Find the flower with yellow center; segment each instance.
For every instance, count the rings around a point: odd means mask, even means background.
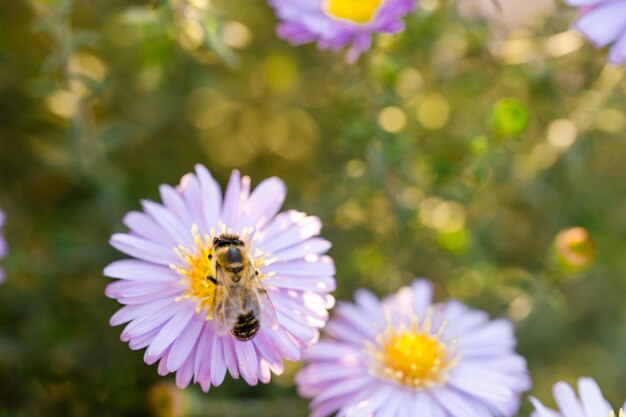
[[[447,354],[443,344],[434,337],[420,333],[414,330],[408,330],[397,334],[392,331],[388,340],[384,342],[382,353],[384,368],[384,375],[412,388],[418,388],[435,384],[440,384],[444,378],[444,372],[448,366]]]
[[[113,234],[110,244],[130,257],[109,263],[103,273],[115,280],[107,285],[105,295],[122,303],[121,307],[109,321],[114,326],[126,323],[120,338],[134,350],[145,349],[144,360],[148,365],[158,363],[158,374],[175,373],[176,386],[183,388],[193,381],[205,391],[222,384],[228,373],[253,385],[269,382],[272,374],[283,373],[283,359],[299,361],[303,348],[317,341],[320,328],[324,326],[334,299],[329,293],[335,290],[334,262],[325,254],[332,244],[319,236],[322,224],[320,219],[294,210],[280,211],[287,192],[285,184],[277,177],[265,179],[253,188],[251,179],[234,170],[224,192],[205,166],[197,165],[194,172],[186,173],[176,187],[164,184],[159,187],[162,203],[142,200],[142,211],[131,211],[122,219],[129,232]],[[217,323],[215,309],[224,294],[226,275],[216,274],[217,265],[231,266],[229,274],[235,272],[238,257],[244,262],[238,278],[255,276],[262,280],[264,298],[257,322],[248,318],[240,326],[251,338],[244,340],[225,330],[224,323]],[[214,248],[214,239],[224,234],[240,249],[236,256],[224,245]],[[249,295],[237,290],[229,301],[243,301]]]
[[[416,8],[418,0],[268,0],[274,10],[280,22],[277,30],[278,36],[286,40],[295,46],[311,42],[317,42],[320,49],[337,51],[347,46],[346,60],[350,63],[356,62],[361,54],[369,50],[372,46],[373,36],[378,33],[385,34],[393,34],[401,32],[405,27],[404,18]]]
[[[449,417],[512,417],[518,409],[521,393],[531,385],[524,360],[513,351],[515,343],[511,323],[506,320],[489,320],[486,313],[468,308],[454,299],[441,304],[432,302],[432,286],[427,280],[415,280],[410,287],[405,287],[381,300],[365,290],[355,292],[355,303],[339,303],[335,309],[335,314],[325,328],[326,337],[307,350],[304,367],[296,377],[299,394],[313,399],[311,405],[312,415],[323,417],[331,415]]]
[[[384,0],[326,0],[324,6],[325,11],[330,17],[340,19],[347,20],[359,24],[364,24],[371,21],[384,3]]]
[[[177,302],[184,299],[196,302],[196,312],[206,311],[206,320],[212,319],[216,302],[221,295],[221,289],[209,277],[216,278],[215,260],[213,256],[213,239],[222,234],[233,234],[232,229],[228,229],[221,223],[217,234],[214,228],[209,234],[200,235],[197,225],[193,226],[191,231],[195,247],[191,249],[181,245],[174,249],[183,262],[183,265],[173,264],[169,267],[181,275],[181,284],[186,288],[186,292],[177,298]],[[244,249],[247,253],[256,271],[272,262],[264,253],[253,249],[252,244],[255,236],[251,236],[251,229],[244,229],[240,238],[244,243]],[[258,273],[257,278],[262,280],[265,276]]]

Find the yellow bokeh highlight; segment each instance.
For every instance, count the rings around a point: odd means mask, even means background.
[[[440,94],[436,93],[430,93],[425,95],[418,105],[416,115],[418,121],[426,128],[432,130],[437,130],[443,128],[448,123],[450,115],[450,107],[447,100]]]
[[[340,228],[347,230],[352,229],[362,224],[367,218],[367,214],[363,206],[357,200],[350,199],[338,206],[335,212],[335,219]]]
[[[585,43],[584,38],[574,31],[565,31],[547,38],[544,43],[544,49],[547,56],[554,57],[560,57],[574,52],[581,48]]]
[[[296,89],[299,79],[299,75],[297,65],[292,56],[281,54],[273,54],[266,57],[263,67],[263,74],[266,87],[273,93],[282,94],[290,94]]]
[[[421,9],[427,12],[432,13],[436,11],[441,7],[441,3],[440,0],[422,0],[420,3],[420,9]]]
[[[54,114],[63,118],[70,118],[74,116],[78,109],[79,105],[79,96],[72,91],[61,89],[53,91],[45,100],[48,109]]]
[[[252,33],[248,27],[241,23],[236,21],[230,21],[223,24],[221,36],[225,44],[233,48],[238,49],[243,49],[247,47],[252,40]]]
[[[210,1],[208,0],[186,0],[189,5],[198,9],[208,9],[210,5]]]
[[[72,75],[79,75],[87,77],[99,82],[103,81],[107,74],[107,67],[101,59],[91,53],[83,52],[78,52],[69,59],[68,68]]]
[[[549,143],[559,148],[567,148],[571,146],[576,139],[578,132],[576,125],[570,119],[557,119],[550,123],[547,132],[547,139]]]
[[[449,233],[455,232],[464,228],[466,220],[466,215],[465,208],[460,204],[456,202],[449,202],[433,197],[422,200],[419,206],[419,214],[421,222],[426,226],[437,230]]]
[[[358,178],[365,174],[367,169],[367,165],[362,161],[358,159],[351,159],[346,165],[346,172],[350,177],[354,178]]]
[[[424,84],[424,80],[419,71],[411,67],[407,67],[400,71],[397,77],[394,85],[394,89],[397,95],[406,99],[410,99],[420,92]]]
[[[508,316],[514,321],[518,322],[523,320],[529,316],[532,311],[534,307],[533,299],[526,294],[519,294],[510,304],[508,308]]]
[[[407,122],[407,118],[405,112],[398,107],[390,106],[384,108],[379,112],[377,117],[378,123],[382,129],[390,133],[397,133],[403,130],[406,126]]]
[[[185,49],[190,51],[199,48],[203,45],[205,35],[204,30],[202,26],[198,21],[192,20],[187,20],[182,22],[181,23],[181,30],[179,34],[179,42],[181,46]]]

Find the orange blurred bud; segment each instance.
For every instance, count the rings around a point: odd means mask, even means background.
[[[581,270],[589,266],[593,262],[595,255],[595,249],[588,232],[585,228],[579,227],[574,227],[560,231],[556,236],[554,245],[556,254],[559,262],[565,269],[576,271]]]
[[[157,417],[182,417],[187,415],[188,402],[187,394],[183,391],[178,389],[173,383],[165,382],[160,382],[155,384],[148,390],[147,399],[148,408],[152,416]]]

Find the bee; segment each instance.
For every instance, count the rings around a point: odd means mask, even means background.
[[[262,324],[276,330],[278,323],[276,314],[270,299],[258,276],[259,272],[255,269],[249,257],[245,244],[238,236],[229,234],[222,234],[214,238],[212,245],[212,252],[209,256],[209,260],[214,263],[215,277],[207,277],[210,281],[214,283],[216,288],[214,317],[218,334],[223,335],[229,332],[238,340],[245,341],[252,340]]]

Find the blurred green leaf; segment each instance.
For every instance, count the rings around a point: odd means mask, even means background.
[[[508,98],[498,101],[494,106],[491,115],[491,121],[492,127],[497,136],[502,137],[514,137],[526,131],[529,125],[530,115],[526,106],[518,100]]]

